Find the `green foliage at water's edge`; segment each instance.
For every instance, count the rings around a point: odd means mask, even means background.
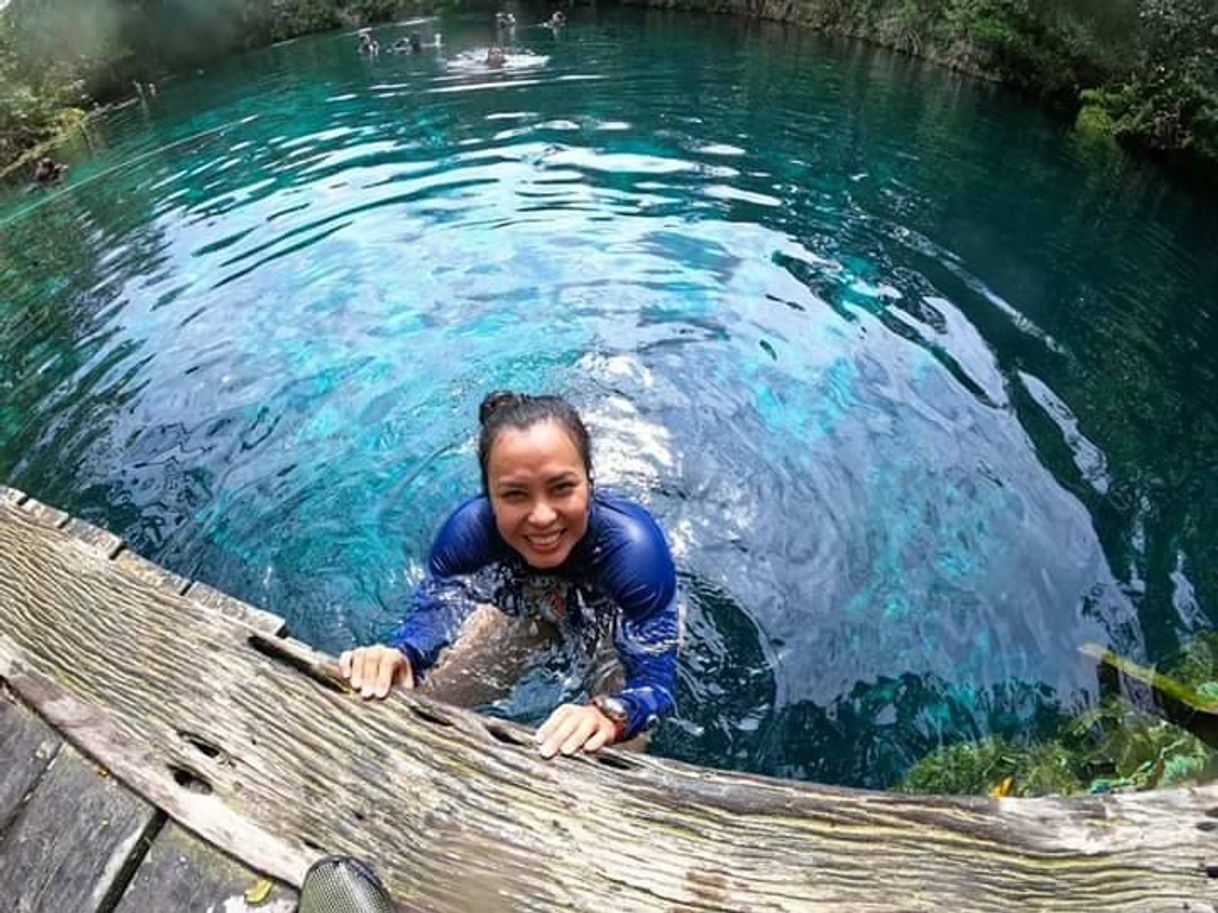
[[[833,33],[856,36],[1006,83],[1078,108],[1080,129],[1109,133],[1133,148],[1218,166],[1218,4],[1211,0],[797,0],[788,4],[748,0],[626,0],[654,5],[706,8],[795,21]],[[308,32],[389,18],[401,12],[401,0],[13,0],[0,14],[0,167],[59,130],[92,103],[130,93],[132,79],[146,80],[199,59],[200,55],[265,44]],[[430,9],[460,0],[429,2]]]
[[[400,0],[13,0],[0,11],[0,171],[80,119],[88,107],[134,94],[133,81],[145,83],[216,54],[264,45],[311,32],[381,21],[423,8],[420,3]],[[429,0],[425,7],[432,11],[457,4],[460,0]]]
[[[1218,4],[1211,0],[796,0],[784,3],[752,0],[626,0],[650,5],[702,8],[793,21],[831,33],[857,37],[1004,83],[1081,111],[1080,128],[1108,132],[1132,148],[1166,157],[1203,163],[1209,171],[1218,171]]]

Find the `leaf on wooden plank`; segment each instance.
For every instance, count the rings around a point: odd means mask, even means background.
[[[995,798],[1001,798],[1009,795],[1013,786],[1014,780],[1013,776],[1007,776],[1000,781],[989,790],[989,796]]]
[[[256,906],[260,905],[266,901],[274,887],[274,883],[270,880],[265,878],[260,878],[252,885],[246,889],[243,896],[246,903],[252,906]]]

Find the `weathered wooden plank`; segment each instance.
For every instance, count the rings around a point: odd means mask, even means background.
[[[120,537],[108,531],[77,518],[70,518],[61,528],[73,537],[96,549],[111,560],[123,549],[124,543]]]
[[[37,520],[41,524],[51,527],[61,527],[72,519],[70,515],[64,511],[47,505],[31,497],[27,497],[19,506],[19,509]]]
[[[270,612],[251,606],[201,582],[193,581],[184,593],[188,598],[210,609],[214,609],[255,629],[274,636],[284,633],[286,626],[283,618]]]
[[[266,895],[251,895],[250,902],[257,900],[256,907],[246,901],[246,891],[258,887],[261,876],[196,838],[175,824],[170,823],[160,832],[134,876],[115,913],[190,913],[221,910],[225,913],[294,913],[297,893],[281,883],[274,883]]]
[[[128,549],[123,549],[114,560],[123,571],[152,586],[179,594],[183,593],[192,584],[188,579],[170,571]]]
[[[0,896],[11,913],[95,913],[111,900],[144,848],[139,843],[147,838],[157,821],[154,808],[67,746],[62,748],[29,799],[21,815],[0,841]]]
[[[15,488],[0,485],[0,503],[4,503],[11,506],[18,506],[28,497],[25,493]]]
[[[705,770],[641,755],[542,761],[519,728],[407,694],[367,703],[334,685],[324,672],[330,662],[288,640],[267,641],[221,613],[201,613],[191,601],[148,585],[21,512],[0,507],[0,673],[27,702],[195,832],[249,863],[295,884],[309,860],[324,850],[367,858],[406,907],[440,913],[473,910],[783,910],[828,913],[936,910],[1148,913],[1216,910],[1218,786],[1089,797],[1074,800],[923,797],[844,790]]]
[[[0,676],[34,706],[38,706],[58,732],[92,757],[104,758],[108,769],[133,790],[174,818],[214,843],[254,866],[291,883],[298,884],[317,851],[268,832],[244,813],[240,801],[225,801],[212,789],[220,771],[232,775],[236,767],[233,756],[199,729],[178,729],[169,744],[148,744],[120,728],[113,716],[69,693],[38,673],[22,670],[5,652],[5,639],[0,634]],[[242,787],[238,781],[233,791],[240,794]],[[229,624],[249,630],[230,620]]]
[[[6,690],[0,687],[0,837],[15,819],[24,799],[40,778],[61,745],[61,740],[52,729],[27,708],[16,702]]]

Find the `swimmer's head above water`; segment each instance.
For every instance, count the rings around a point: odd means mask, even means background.
[[[560,396],[498,392],[487,395],[480,407],[479,460],[485,496],[466,500],[446,518],[431,546],[426,577],[414,588],[410,610],[387,642],[343,652],[338,670],[364,698],[384,698],[393,687],[414,688],[417,676],[431,672],[432,696],[456,694],[451,685],[468,680],[469,665],[463,671],[449,645],[464,658],[482,654],[495,664],[511,657],[509,641],[488,639],[495,617],[513,615],[569,620],[562,637],[599,639],[604,624],[612,628],[618,677],[588,686],[598,692],[587,703],[563,703],[553,710],[534,736],[543,758],[587,752],[634,738],[673,710],[679,625],[675,568],[660,526],[644,507],[603,491],[593,500],[589,433],[575,409]],[[488,606],[466,583],[469,574],[490,567],[497,582]],[[444,662],[458,663],[444,692]]]
[[[535,396],[499,391],[486,396],[480,407],[479,459],[483,486],[502,540],[535,568],[553,568],[562,564],[586,532],[592,481],[590,437],[577,411],[561,397],[553,395]]]
[[[506,62],[506,56],[504,50],[498,46],[491,46],[488,50],[485,62],[487,66],[494,67],[503,67]]]

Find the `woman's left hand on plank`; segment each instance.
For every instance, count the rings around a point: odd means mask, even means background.
[[[535,737],[541,756],[548,759],[560,752],[565,755],[571,755],[582,749],[591,754],[613,741],[616,730],[615,724],[596,707],[591,705],[563,704],[556,709],[539,729]]]

